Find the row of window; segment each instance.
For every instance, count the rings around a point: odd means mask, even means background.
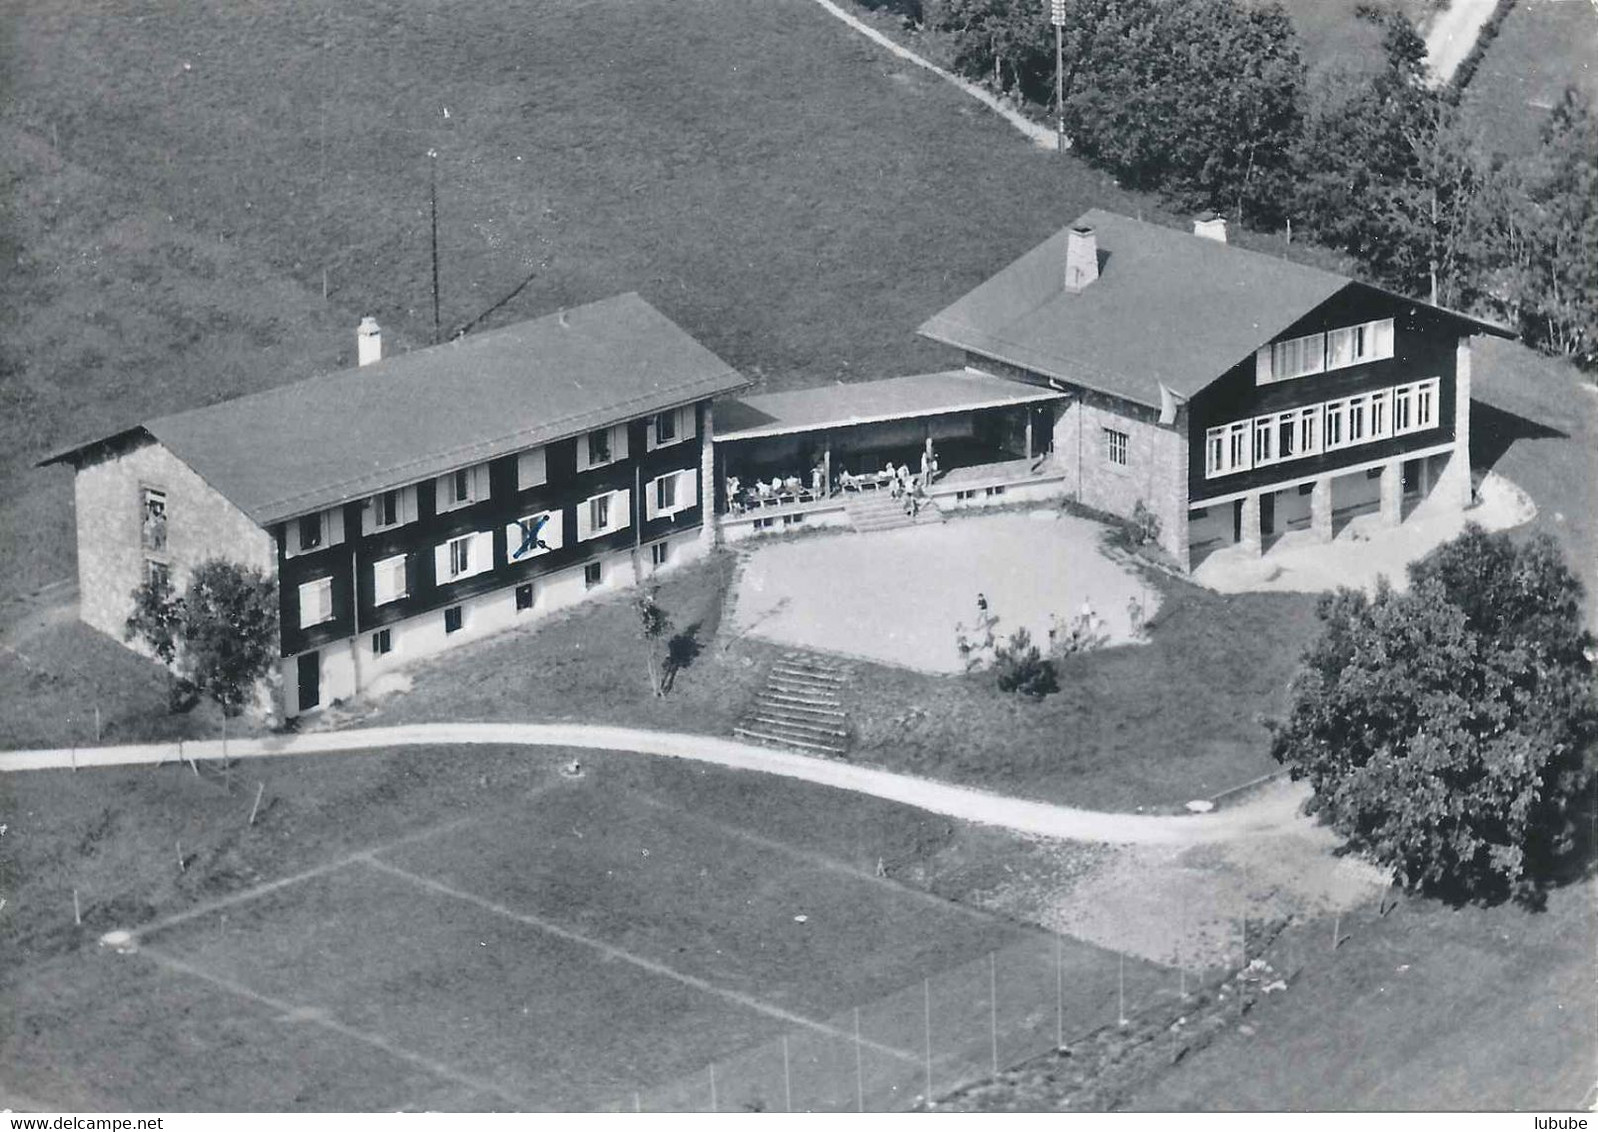
[[[525,582],[513,588],[514,609],[519,613],[535,609],[537,590],[534,582]],[[445,633],[451,635],[461,631],[466,625],[464,606],[457,604],[446,608],[442,611]],[[386,627],[373,632],[369,638],[373,657],[387,655],[393,652],[393,637],[391,628]],[[321,620],[330,619],[330,580],[325,579],[318,583],[306,584],[320,587],[313,596],[312,608],[319,612],[326,606],[328,612]],[[602,562],[595,561],[584,564],[584,589],[593,589],[603,584],[605,575]],[[652,566],[657,568],[667,564],[669,556],[669,544],[663,541],[650,545]],[[302,599],[302,628],[305,624],[304,617],[306,587],[301,587]]]
[[[1429,429],[1437,425],[1440,379],[1430,379],[1235,422],[1206,430],[1206,476],[1211,478]]]
[[[1256,354],[1256,382],[1261,385],[1315,374],[1392,357],[1394,350],[1394,320],[1387,318],[1276,342],[1259,349]]]
[[[491,498],[488,463],[451,471],[435,479],[436,511],[444,514]],[[367,535],[414,522],[418,516],[415,484],[378,493],[363,502],[361,533]],[[344,539],[342,510],[337,508],[302,517],[290,525],[285,553],[289,557],[341,543]],[[587,433],[577,444],[577,468],[581,473],[628,458],[628,425],[622,424]],[[677,444],[696,436],[695,407],[685,406],[655,414],[646,431],[646,447],[649,452]],[[546,448],[539,447],[517,454],[517,490],[525,490],[547,483]],[[146,492],[144,507],[147,549],[162,549],[165,539],[165,495]],[[694,505],[690,502],[666,504],[651,512],[651,518]],[[680,482],[663,489],[668,492],[681,491]],[[159,538],[162,546],[151,546],[150,539]]]

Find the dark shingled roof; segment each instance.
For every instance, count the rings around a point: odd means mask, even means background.
[[[924,323],[918,331],[933,340],[1158,408],[1160,383],[1182,397],[1192,396],[1345,287],[1363,286],[1343,276],[1094,208]],[[1070,227],[1090,226],[1095,233],[1101,267],[1099,278],[1076,293],[1064,289],[1066,249]],[[1440,312],[1477,330],[1504,334],[1503,329],[1453,312]]]
[[[751,383],[636,294],[629,293],[552,315],[145,423],[142,427],[260,525],[268,524],[630,418],[744,388]],[[70,459],[86,445],[49,458]]]
[[[866,381],[839,383],[788,391],[750,395],[725,401],[716,409],[716,440],[729,441],[812,431],[832,427],[839,427],[1059,399],[1067,395],[968,369]]]

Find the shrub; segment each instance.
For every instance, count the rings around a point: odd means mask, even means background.
[[[995,649],[994,671],[1000,691],[1017,693],[1034,699],[1057,691],[1059,686],[1053,661],[1044,656],[1031,639],[1030,634],[1025,628],[1018,628]]]

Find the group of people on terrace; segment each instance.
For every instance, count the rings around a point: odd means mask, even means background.
[[[762,507],[817,501],[837,494],[887,488],[895,498],[905,499],[907,509],[913,513],[936,479],[939,469],[933,442],[928,438],[921,453],[919,474],[913,474],[908,464],[888,459],[881,470],[856,473],[842,467],[827,483],[827,466],[821,461],[811,467],[808,483],[797,475],[781,476],[775,475],[769,480],[757,479],[746,487],[737,475],[726,476],[726,496],[729,508],[735,512]]]

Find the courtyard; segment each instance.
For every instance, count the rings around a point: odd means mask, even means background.
[[[742,566],[731,607],[737,631],[784,645],[835,652],[923,672],[953,674],[964,670],[956,639],[959,626],[970,630],[976,621],[978,594],[985,596],[1001,638],[1024,626],[1040,647],[1046,647],[1052,617],[1065,621],[1089,607],[1109,645],[1136,641],[1131,605],[1138,602],[1147,620],[1159,602],[1157,591],[1101,550],[1104,525],[1048,508],[1028,512],[969,517],[852,537],[813,537],[769,544],[750,551]]]

